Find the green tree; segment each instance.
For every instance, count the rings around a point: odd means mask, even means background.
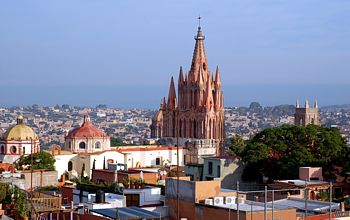
[[[112,137],[110,138],[111,140],[111,146],[122,146],[126,145],[122,140],[122,139],[116,137]]]
[[[247,166],[243,176],[246,179],[253,179],[263,175],[273,179],[283,179],[298,178],[298,169],[302,166],[321,166],[326,173],[332,171],[332,165],[343,165],[348,162],[349,154],[349,149],[346,144],[338,129],[312,125],[306,127],[289,125],[285,125],[275,128],[268,128],[257,134],[247,142],[245,147],[241,155]]]
[[[52,171],[55,170],[55,165],[54,167],[55,160],[51,154],[43,151],[30,155],[26,155],[21,156],[19,160],[14,164],[16,169],[21,170],[24,165],[28,170],[31,169],[31,161],[33,158],[33,169],[36,170],[48,170]]]
[[[242,136],[235,134],[231,139],[230,137],[230,142],[229,153],[231,155],[235,155],[239,156],[243,151],[245,146],[245,142]]]
[[[5,203],[5,202],[7,199],[10,193],[10,189],[9,184],[5,183],[0,183],[0,203]]]
[[[83,163],[81,173],[81,179],[83,180],[85,177],[85,163]]]
[[[18,193],[16,194],[15,195],[15,201],[16,207],[15,205],[16,213],[22,217],[27,217],[29,215],[30,209],[28,200],[27,200],[25,191],[19,190],[19,188],[16,192]]]

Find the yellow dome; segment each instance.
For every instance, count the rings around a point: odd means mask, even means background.
[[[14,126],[10,128],[5,132],[3,136],[3,140],[13,140],[17,141],[24,140],[37,140],[38,138],[38,137],[34,131],[33,130],[33,129],[23,123],[23,116],[19,116],[17,119],[17,125]]]

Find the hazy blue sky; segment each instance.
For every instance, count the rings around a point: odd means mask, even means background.
[[[197,18],[199,14],[203,17],[202,24],[209,66],[213,72],[218,64],[221,70],[226,106],[239,105],[246,105],[253,101],[259,101],[262,105],[285,104],[293,104],[296,98],[314,100],[317,96],[321,105],[350,103],[350,0],[249,0],[201,1],[179,0],[138,1],[98,0],[22,1],[12,0],[0,2],[0,66],[1,106],[36,104],[56,104],[95,105],[100,103],[120,107],[135,107],[154,108],[158,107],[161,97],[167,95],[170,78],[173,74],[177,78],[180,64],[187,71],[190,65],[197,26]]]

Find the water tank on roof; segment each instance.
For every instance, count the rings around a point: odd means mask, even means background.
[[[104,191],[100,190],[97,190],[96,195],[96,203],[105,203],[105,196]]]

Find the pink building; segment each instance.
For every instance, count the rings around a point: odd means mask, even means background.
[[[153,118],[151,128],[151,137],[160,139],[161,144],[174,145],[178,142],[179,146],[185,146],[190,149],[187,154],[188,158],[186,159],[187,163],[193,164],[202,163],[199,159],[202,156],[217,156],[221,154],[221,148],[224,138],[224,95],[221,89],[221,81],[219,68],[217,67],[215,72],[209,71],[207,59],[205,52],[204,41],[205,38],[202,33],[201,27],[198,27],[197,35],[195,37],[195,46],[190,69],[187,74],[180,67],[177,93],[176,95],[175,84],[173,77],[171,79],[167,102],[164,96],[161,102],[160,108]]]
[[[300,167],[299,170],[299,179],[308,181],[312,180],[316,180],[323,181],[322,171],[322,167]]]

